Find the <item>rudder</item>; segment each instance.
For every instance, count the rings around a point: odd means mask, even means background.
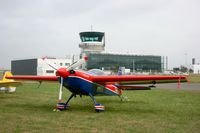
[[[2,81],[14,81],[12,79],[8,79],[5,77],[9,76],[13,76],[13,75],[10,71],[6,71],[6,73],[5,71],[2,79]]]

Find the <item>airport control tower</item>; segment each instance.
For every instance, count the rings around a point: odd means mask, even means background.
[[[100,32],[90,31],[88,32],[80,32],[79,35],[80,35],[81,43],[79,44],[79,48],[81,48],[81,56],[84,52],[85,54],[90,53],[102,53],[100,52],[104,51],[105,45],[105,34],[104,32]]]

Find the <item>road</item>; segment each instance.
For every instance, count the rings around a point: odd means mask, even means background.
[[[180,87],[180,90],[199,90],[200,92],[200,83],[192,83],[188,85],[188,83],[181,83]],[[179,89],[178,87],[178,83],[171,83],[167,84],[158,84],[157,83],[156,88],[167,89]]]

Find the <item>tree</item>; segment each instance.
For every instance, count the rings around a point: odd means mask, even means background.
[[[180,67],[180,71],[184,73],[188,71],[188,68],[182,65]]]

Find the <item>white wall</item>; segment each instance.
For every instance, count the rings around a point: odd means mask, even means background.
[[[194,74],[200,74],[200,65],[198,63],[197,65],[193,65]]]
[[[43,61],[43,59],[39,58],[38,59],[38,64],[37,71],[37,75],[44,76],[44,75],[49,76],[54,76],[56,72],[57,71],[52,68],[47,64],[45,63],[48,62],[50,64],[54,65],[59,68],[63,67],[67,68],[71,63],[72,65],[72,60],[70,59],[48,59],[48,58]]]

